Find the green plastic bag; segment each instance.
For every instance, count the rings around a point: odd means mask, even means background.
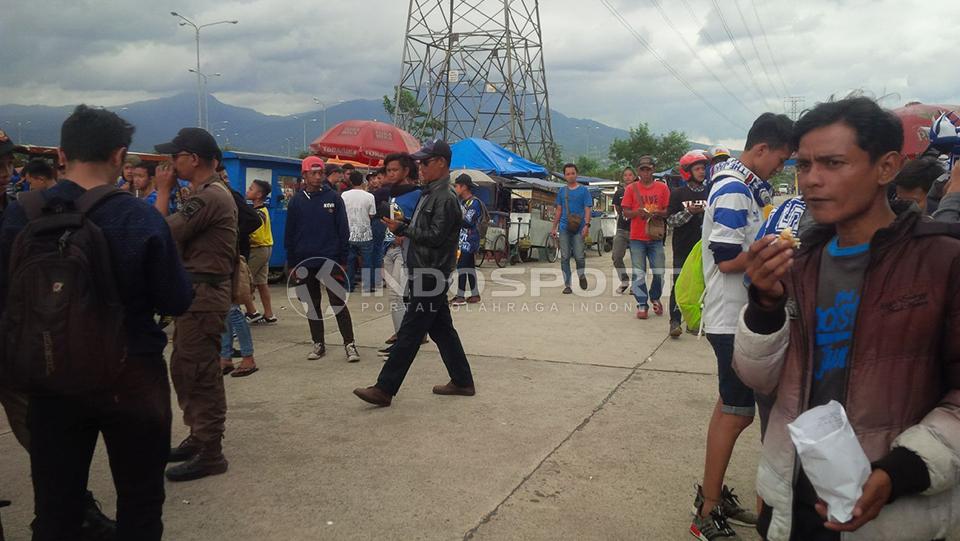
[[[703,273],[701,241],[697,241],[685,261],[675,285],[674,293],[676,297],[676,303],[689,329],[700,329],[701,323],[703,301],[705,294],[705,282]]]

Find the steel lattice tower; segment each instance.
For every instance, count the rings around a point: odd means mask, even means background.
[[[471,137],[487,138],[539,163],[554,161],[556,152],[552,134],[542,48],[538,0],[410,0],[400,82],[397,88],[396,103],[401,103],[401,95],[407,92],[416,97],[416,102],[426,117],[416,118],[414,112],[397,108],[394,119],[396,124],[421,138],[434,133],[452,142]]]

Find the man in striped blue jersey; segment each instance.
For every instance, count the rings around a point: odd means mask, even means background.
[[[748,251],[764,221],[762,210],[769,197],[767,180],[780,171],[793,151],[791,140],[793,122],[784,115],[765,113],[756,120],[748,133],[744,151],[738,160],[733,158],[714,167],[702,232],[703,266],[706,289],[703,313],[704,330],[717,358],[720,397],[715,406],[708,429],[703,487],[698,487],[691,533],[704,541],[719,539],[737,539],[736,534],[727,523],[727,519],[743,524],[756,524],[756,515],[740,507],[737,497],[722,483],[737,437],[754,419],[755,405],[753,391],[741,382],[732,368],[733,346],[739,312],[747,302],[747,290],[743,283]]]

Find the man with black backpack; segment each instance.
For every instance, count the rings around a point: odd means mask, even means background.
[[[167,459],[171,419],[167,373],[162,353],[168,339],[153,320],[154,313],[181,314],[190,306],[192,291],[169,230],[162,217],[142,201],[114,187],[135,128],[113,113],[80,105],[61,128],[60,162],[67,164],[63,180],[47,191],[27,192],[7,209],[0,230],[0,305],[3,346],[0,357],[3,382],[30,394],[27,424],[35,502],[34,540],[80,539],[89,467],[99,433],[104,436],[117,493],[117,540],[159,540],[162,534],[163,472]]]
[[[194,288],[195,298],[188,311],[176,319],[173,353],[171,357],[171,378],[190,433],[178,446],[170,451],[170,462],[185,462],[168,470],[167,478],[172,481],[186,481],[226,472],[228,465],[221,446],[227,408],[220,364],[221,333],[233,299],[232,277],[238,260],[237,249],[238,213],[235,201],[215,170],[220,150],[212,135],[200,128],[183,128],[172,141],[155,147],[158,153],[171,155],[173,161],[161,164],[157,170],[156,180],[158,196],[154,206],[163,214],[167,214],[170,194],[178,177],[189,180],[192,197],[186,201],[180,211],[167,217],[167,222],[178,245]]]

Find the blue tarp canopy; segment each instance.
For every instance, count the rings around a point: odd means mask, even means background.
[[[451,169],[474,169],[497,175],[505,176],[544,177],[548,174],[547,169],[487,140],[476,138],[470,138],[458,142],[451,146],[452,154]]]

